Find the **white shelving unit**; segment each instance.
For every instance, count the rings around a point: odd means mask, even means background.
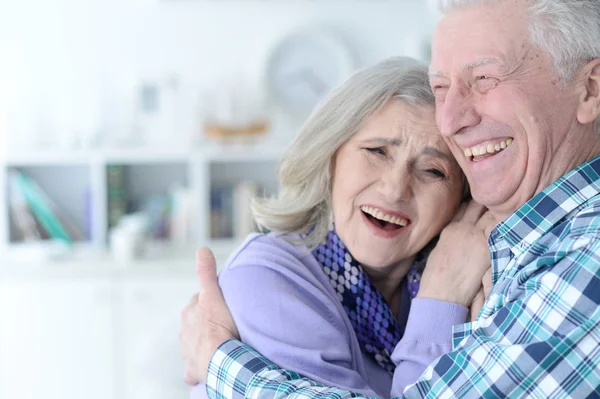
[[[0,163],[0,253],[0,313],[2,317],[0,338],[0,398],[44,398],[53,399],[97,398],[132,399],[187,398],[190,390],[183,381],[183,366],[178,338],[181,311],[199,287],[194,271],[194,247],[209,245],[213,251],[219,268],[223,267],[237,240],[212,240],[209,233],[211,187],[234,183],[241,179],[253,180],[270,190],[277,189],[275,169],[283,150],[275,145],[256,145],[251,146],[206,146],[184,150],[155,150],[149,149],[64,152],[46,151],[8,154]],[[197,211],[194,225],[201,227],[187,248],[176,247],[167,242],[153,243],[144,258],[127,261],[115,259],[107,248],[108,218],[107,167],[114,164],[125,165],[132,195],[140,199],[165,192],[176,179],[196,193]],[[76,223],[82,224],[84,193],[88,190],[93,193],[91,240],[75,244],[69,253],[38,261],[13,261],[15,253],[36,253],[32,245],[15,241],[15,231],[10,225],[7,173],[13,167],[29,174],[67,214]],[[88,392],[93,384],[99,384],[98,389]]]
[[[210,233],[211,189],[222,184],[234,184],[242,179],[257,182],[267,192],[275,192],[278,187],[276,180],[276,166],[285,149],[281,146],[267,143],[245,144],[228,144],[208,143],[198,147],[175,149],[134,148],[125,150],[109,149],[69,151],[41,150],[8,153],[0,162],[0,187],[4,188],[0,197],[0,254],[6,254],[23,245],[18,238],[10,215],[7,178],[9,170],[13,168],[23,171],[34,179],[40,186],[66,213],[69,218],[82,230],[89,226],[88,240],[77,246],[96,250],[106,250],[108,242],[108,215],[107,168],[111,165],[121,165],[126,167],[127,184],[133,200],[141,201],[155,194],[167,194],[170,187],[177,183],[184,185],[193,192],[197,203],[193,225],[198,228],[188,246],[193,247],[205,245],[217,247],[221,252],[226,248],[233,248],[239,241],[235,239],[212,239]],[[85,195],[91,195],[92,206],[86,211]]]

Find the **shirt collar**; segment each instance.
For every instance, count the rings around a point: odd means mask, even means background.
[[[600,192],[600,156],[580,165],[560,178],[526,203],[496,227],[490,237],[490,242],[505,240],[515,257],[527,250],[541,237],[549,231],[567,215],[579,207]]]

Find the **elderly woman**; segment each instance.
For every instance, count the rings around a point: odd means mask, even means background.
[[[255,201],[252,210],[258,225],[268,233],[251,235],[229,259],[219,278],[219,283],[242,340],[282,367],[293,370],[327,385],[335,385],[368,395],[391,396],[413,382],[433,360],[451,349],[451,327],[466,321],[468,307],[480,288],[483,274],[489,267],[489,254],[484,234],[474,225],[484,211],[474,204],[455,219],[461,227],[446,234],[460,234],[462,240],[442,236],[439,244],[447,247],[427,257],[437,236],[455,216],[467,192],[466,181],[457,163],[437,130],[434,117],[434,98],[429,89],[427,71],[422,67],[407,68],[405,58],[392,58],[359,72],[329,96],[311,116],[283,158],[279,171],[282,189],[278,197]],[[203,397],[204,386],[198,385],[192,392],[192,397]],[[182,340],[193,340],[183,327]],[[458,248],[443,243],[463,241]],[[465,265],[480,265],[466,271]],[[420,278],[427,261],[427,272]]]

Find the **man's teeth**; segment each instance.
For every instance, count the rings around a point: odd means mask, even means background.
[[[475,146],[464,150],[464,155],[467,157],[474,156],[478,156],[488,154],[492,154],[500,151],[506,148],[514,141],[510,138],[506,140],[499,143],[493,144],[488,144],[485,146]]]
[[[378,209],[368,206],[362,206],[360,207],[363,212],[367,213],[377,219],[404,227],[408,224],[408,220],[404,218],[398,216],[392,215],[387,214]]]

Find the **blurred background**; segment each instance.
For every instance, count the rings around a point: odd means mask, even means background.
[[[23,0],[0,0],[0,398],[5,399],[122,399],[187,398],[178,341],[180,311],[195,291],[194,248],[207,245],[214,249],[221,267],[229,254],[254,227],[247,211],[250,196],[276,193],[276,165],[312,108],[332,89],[357,69],[393,55],[408,55],[428,62],[430,39],[436,18],[423,0]]]

